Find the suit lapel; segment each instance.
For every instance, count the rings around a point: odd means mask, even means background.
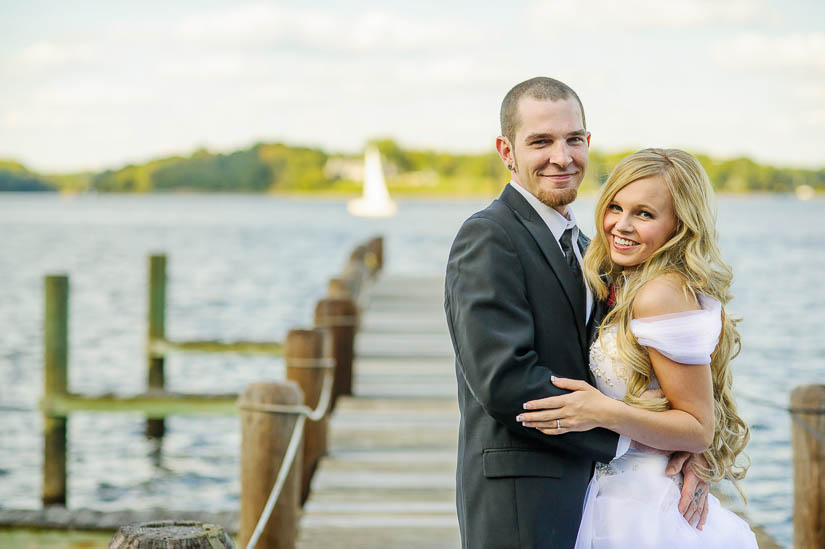
[[[508,184],[504,189],[500,197],[516,214],[517,218],[533,237],[562,287],[576,319],[576,326],[582,348],[586,346],[586,329],[584,319],[585,303],[579,303],[578,285],[573,276],[562,252],[552,233],[533,207],[514,189]]]
[[[590,328],[593,324],[593,320],[597,311],[597,302],[594,294],[592,300],[590,313],[586,336],[588,343],[587,347],[589,350],[589,344],[591,336]],[[584,234],[579,227],[578,236],[578,244],[582,259],[584,258],[587,249],[591,240],[591,239],[584,235]],[[586,308],[586,298],[583,306]],[[582,271],[584,270],[582,264]],[[585,278],[585,285],[587,282]]]
[[[606,311],[605,311],[602,303],[593,295],[590,314],[586,332],[587,344],[587,350],[595,338],[595,333]],[[586,236],[579,229],[578,238],[578,242],[582,257],[583,258],[590,243],[591,239]]]

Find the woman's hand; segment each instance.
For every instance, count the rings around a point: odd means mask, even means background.
[[[525,410],[532,410],[518,415],[516,419],[526,427],[533,427],[548,435],[555,435],[588,430],[598,427],[604,427],[611,416],[610,411],[618,402],[602,393],[597,389],[584,381],[552,376],[551,381],[555,386],[572,391],[568,394],[530,401],[524,404]]]

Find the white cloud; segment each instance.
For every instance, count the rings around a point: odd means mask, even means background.
[[[35,94],[32,102],[43,106],[59,108],[69,107],[74,108],[86,107],[91,108],[99,108],[105,106],[121,106],[136,107],[149,101],[152,95],[149,89],[123,85],[114,84],[110,82],[97,80],[99,81],[86,81],[62,88],[53,87],[47,88]]]
[[[635,28],[684,27],[708,24],[746,22],[759,16],[764,17],[766,9],[762,0],[672,0],[653,2],[646,0],[625,0],[618,2],[611,0],[591,0],[584,2],[573,0],[555,0],[551,2],[537,1],[528,8],[531,18],[543,24],[550,22],[556,23],[548,31],[556,31],[577,21],[580,26],[590,29],[605,27],[620,30],[625,27]]]
[[[266,4],[245,4],[223,10],[200,13],[189,17],[180,23],[179,32],[184,39],[217,46],[249,47],[257,45],[333,53],[356,52],[375,54],[394,52],[420,52],[481,42],[484,35],[483,29],[469,27],[459,22],[445,18],[431,18],[411,17],[383,10],[344,13]]]
[[[94,49],[89,45],[81,43],[63,43],[45,40],[31,44],[19,51],[13,53],[6,58],[6,70],[17,74],[47,73],[68,66],[91,63],[96,57]]]
[[[737,69],[772,69],[785,71],[791,69],[817,71],[825,71],[825,33],[792,34],[780,36],[772,36],[750,32],[740,34],[716,43],[712,49],[715,61],[725,67]]]
[[[821,108],[807,111],[800,114],[799,126],[812,127],[825,128],[825,108]]]
[[[26,121],[26,114],[20,110],[15,108],[6,111],[0,114],[0,126],[1,126],[9,130],[13,130],[23,126]]]
[[[196,57],[192,57],[184,55],[172,56],[160,60],[156,68],[159,75],[165,79],[170,78],[176,79],[195,78],[217,79],[241,77],[261,72],[262,68],[261,62],[249,56],[231,53],[216,52]]]
[[[793,87],[794,96],[805,101],[818,101],[820,102],[825,101],[825,82],[821,81],[815,83],[813,82],[802,83]]]

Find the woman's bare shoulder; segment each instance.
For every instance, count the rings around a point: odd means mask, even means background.
[[[660,275],[646,283],[640,290],[633,303],[633,318],[640,318],[657,316],[700,309],[701,308],[694,294],[688,289],[683,278],[674,273]]]

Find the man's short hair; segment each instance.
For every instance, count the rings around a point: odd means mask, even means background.
[[[560,81],[546,77],[536,77],[518,84],[509,91],[502,102],[500,113],[501,134],[514,144],[515,134],[521,123],[519,116],[519,102],[525,95],[538,100],[560,101],[572,97],[576,100],[580,108],[582,117],[582,125],[586,130],[586,124],[583,106],[578,96],[572,88]]]

